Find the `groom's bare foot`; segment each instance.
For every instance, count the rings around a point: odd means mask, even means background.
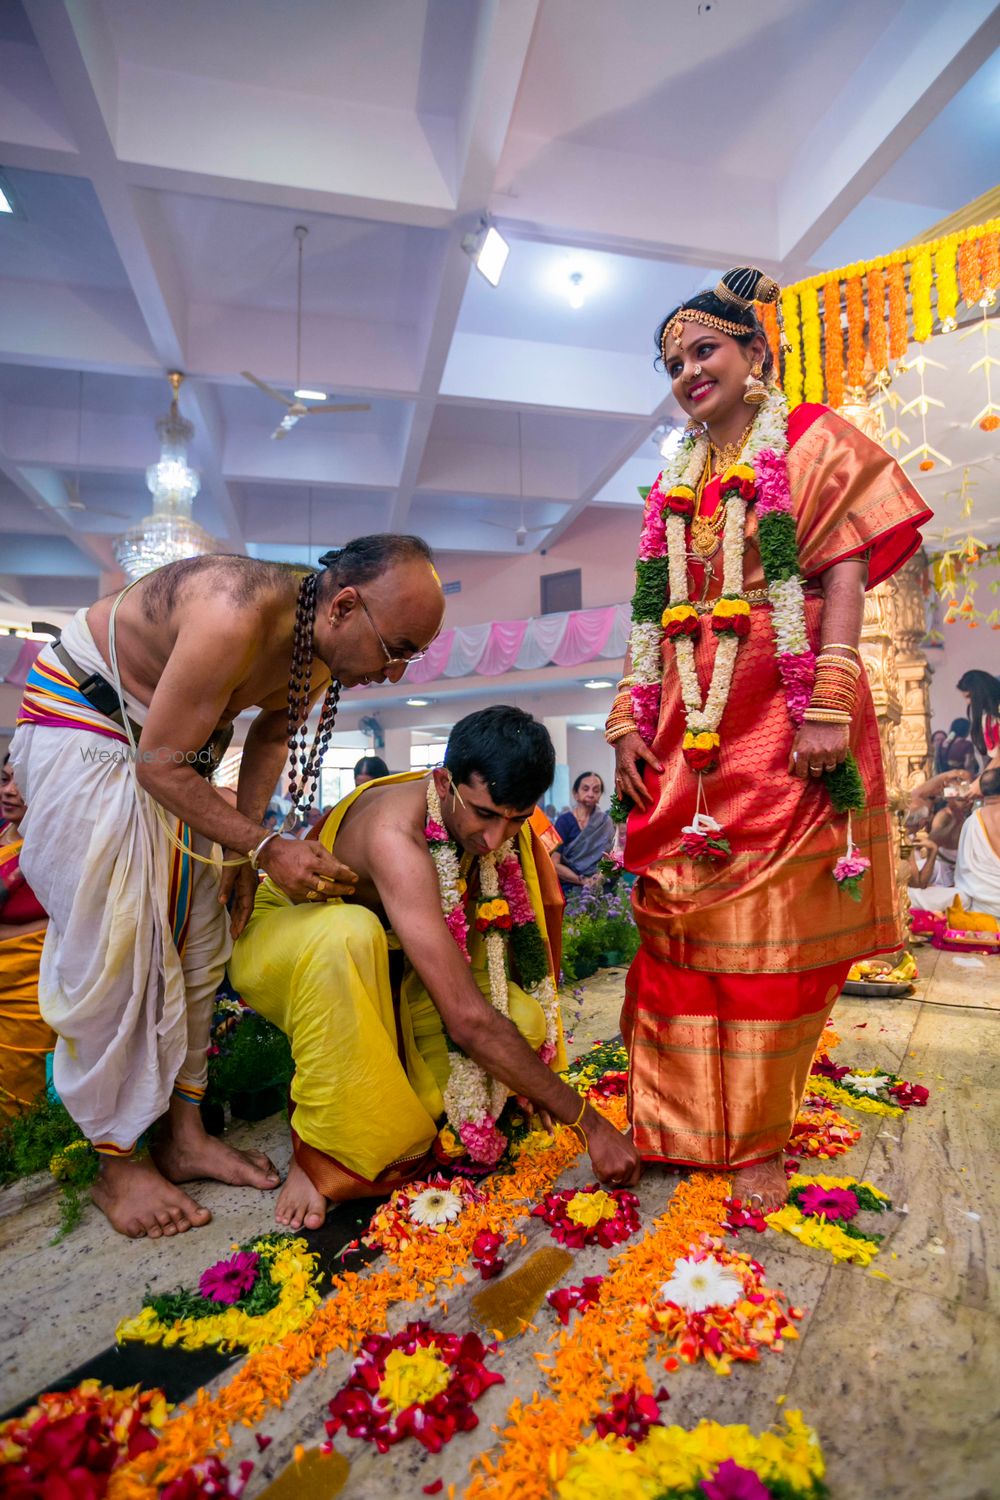
[[[788,1200],[788,1181],[784,1170],[783,1153],[766,1161],[739,1169],[733,1182],[732,1197],[740,1200],[745,1208],[759,1207],[764,1216],[776,1211]]]
[[[210,1222],[211,1214],[163,1176],[149,1158],[131,1159],[102,1158],[101,1177],[92,1185],[91,1198],[117,1232],[132,1238],[172,1236]]]
[[[328,1207],[327,1199],[317,1190],[308,1176],[293,1157],[287,1178],[277,1203],[275,1216],[278,1223],[294,1230],[304,1227],[309,1230],[319,1229],[324,1223]]]
[[[174,1098],[158,1138],[151,1145],[151,1154],[164,1177],[175,1183],[207,1178],[233,1185],[248,1185],[263,1190],[273,1190],[280,1184],[280,1175],[266,1156],[256,1151],[242,1151],[205,1132],[197,1106]]]

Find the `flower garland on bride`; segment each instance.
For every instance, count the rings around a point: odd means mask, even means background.
[[[546,1064],[555,1056],[558,1037],[558,1002],[544,938],[540,932],[514,842],[508,839],[495,851],[479,856],[479,891],[474,918],[476,930],[484,933],[492,1006],[508,1018],[508,947],[525,991],[539,1003],[546,1020],[545,1040],[538,1054]],[[450,1074],[443,1094],[448,1121],[473,1161],[492,1167],[500,1160],[509,1142],[496,1125],[509,1093],[505,1084],[493,1078],[448,1039]],[[436,870],[445,923],[467,962],[471,962],[468,945],[469,920],[466,908],[466,882],[462,879],[459,855],[445,828],[440,799],[432,776],[427,779],[427,818],[423,832]]]
[[[740,461],[725,468],[720,479],[720,504],[724,507],[722,592],[711,610],[711,628],[717,639],[709,690],[703,699],[695,664],[695,644],[703,625],[689,591],[686,526],[695,517],[697,488],[710,460],[709,435],[703,427],[691,433],[648,492],[637,561],[630,644],[633,677],[632,706],[638,731],[648,746],[654,741],[659,718],[665,640],[673,645],[685,714],[682,754],[693,771],[704,775],[717,767],[722,745],[721,729],[739,649],[750,630],[750,604],[744,596],[745,531],[748,507],[755,502],[760,553],[772,615],[778,668],[792,725],[801,726],[816,677],[816,657],[809,644],[805,616],[805,598],[787,464],[788,405],[780,389],[772,386],[756,417]],[[864,806],[864,791],[854,757],[849,751],[846,761],[823,777],[837,813]]]

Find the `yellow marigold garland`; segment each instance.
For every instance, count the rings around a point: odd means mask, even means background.
[[[800,404],[803,398],[802,344],[799,317],[799,296],[792,288],[784,288],[781,298],[782,319],[785,338],[789,347],[784,356],[783,387],[790,409]]]
[[[956,268],[956,259],[957,247],[953,241],[945,241],[935,251],[935,270],[937,290],[937,313],[944,332],[954,328],[957,319],[958,287]]]
[[[933,280],[931,254],[925,249],[916,255],[911,264],[910,281],[913,327],[913,337],[916,342],[925,342],[932,336],[934,320],[931,302],[931,293]]]
[[[333,1279],[330,1295],[301,1330],[247,1357],[233,1377],[213,1395],[203,1389],[166,1424],[156,1451],[142,1456],[112,1475],[107,1500],[154,1500],[160,1489],[200,1458],[230,1447],[232,1427],[257,1423],[268,1410],[282,1407],[296,1384],[335,1351],[355,1349],[369,1333],[384,1331],[390,1306],[431,1297],[462,1282],[476,1236],[485,1229],[510,1237],[521,1219],[581,1151],[574,1132],[561,1126],[554,1137],[530,1136],[522,1146],[511,1175],[490,1181],[482,1202],[466,1210],[447,1237],[415,1240],[393,1252],[391,1268],[370,1273],[348,1272]]]
[[[804,400],[808,403],[822,402],[824,390],[818,296],[816,286],[810,286],[802,289],[801,304],[804,363]]]
[[[702,1236],[718,1230],[731,1185],[726,1177],[701,1174],[679,1183],[663,1215],[655,1220],[643,1241],[612,1259],[596,1304],[556,1337],[553,1354],[541,1357],[549,1393],[536,1392],[527,1404],[515,1399],[509,1410],[499,1457],[478,1455],[465,1500],[545,1500],[552,1486],[565,1477],[569,1460],[608,1393],[633,1388],[648,1394],[652,1388],[645,1362],[651,1333],[642,1304],[650,1286],[659,1284],[667,1277],[674,1261]]]

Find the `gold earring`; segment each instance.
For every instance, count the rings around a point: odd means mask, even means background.
[[[743,399],[745,403],[755,407],[760,405],[766,400],[768,392],[767,387],[762,379],[762,365],[758,362],[752,368],[745,381],[746,388]]]

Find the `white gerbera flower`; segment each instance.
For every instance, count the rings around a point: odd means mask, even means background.
[[[846,1085],[858,1092],[872,1097],[888,1084],[888,1075],[865,1076],[849,1073],[843,1076],[840,1081],[842,1085]]]
[[[671,1279],[660,1287],[660,1294],[663,1299],[679,1306],[689,1312],[696,1313],[718,1306],[729,1306],[743,1294],[742,1281],[736,1272],[713,1257],[702,1259],[677,1259]]]
[[[414,1198],[409,1205],[409,1217],[416,1223],[434,1228],[450,1223],[461,1215],[463,1208],[462,1198],[449,1189],[437,1188],[427,1188]]]

